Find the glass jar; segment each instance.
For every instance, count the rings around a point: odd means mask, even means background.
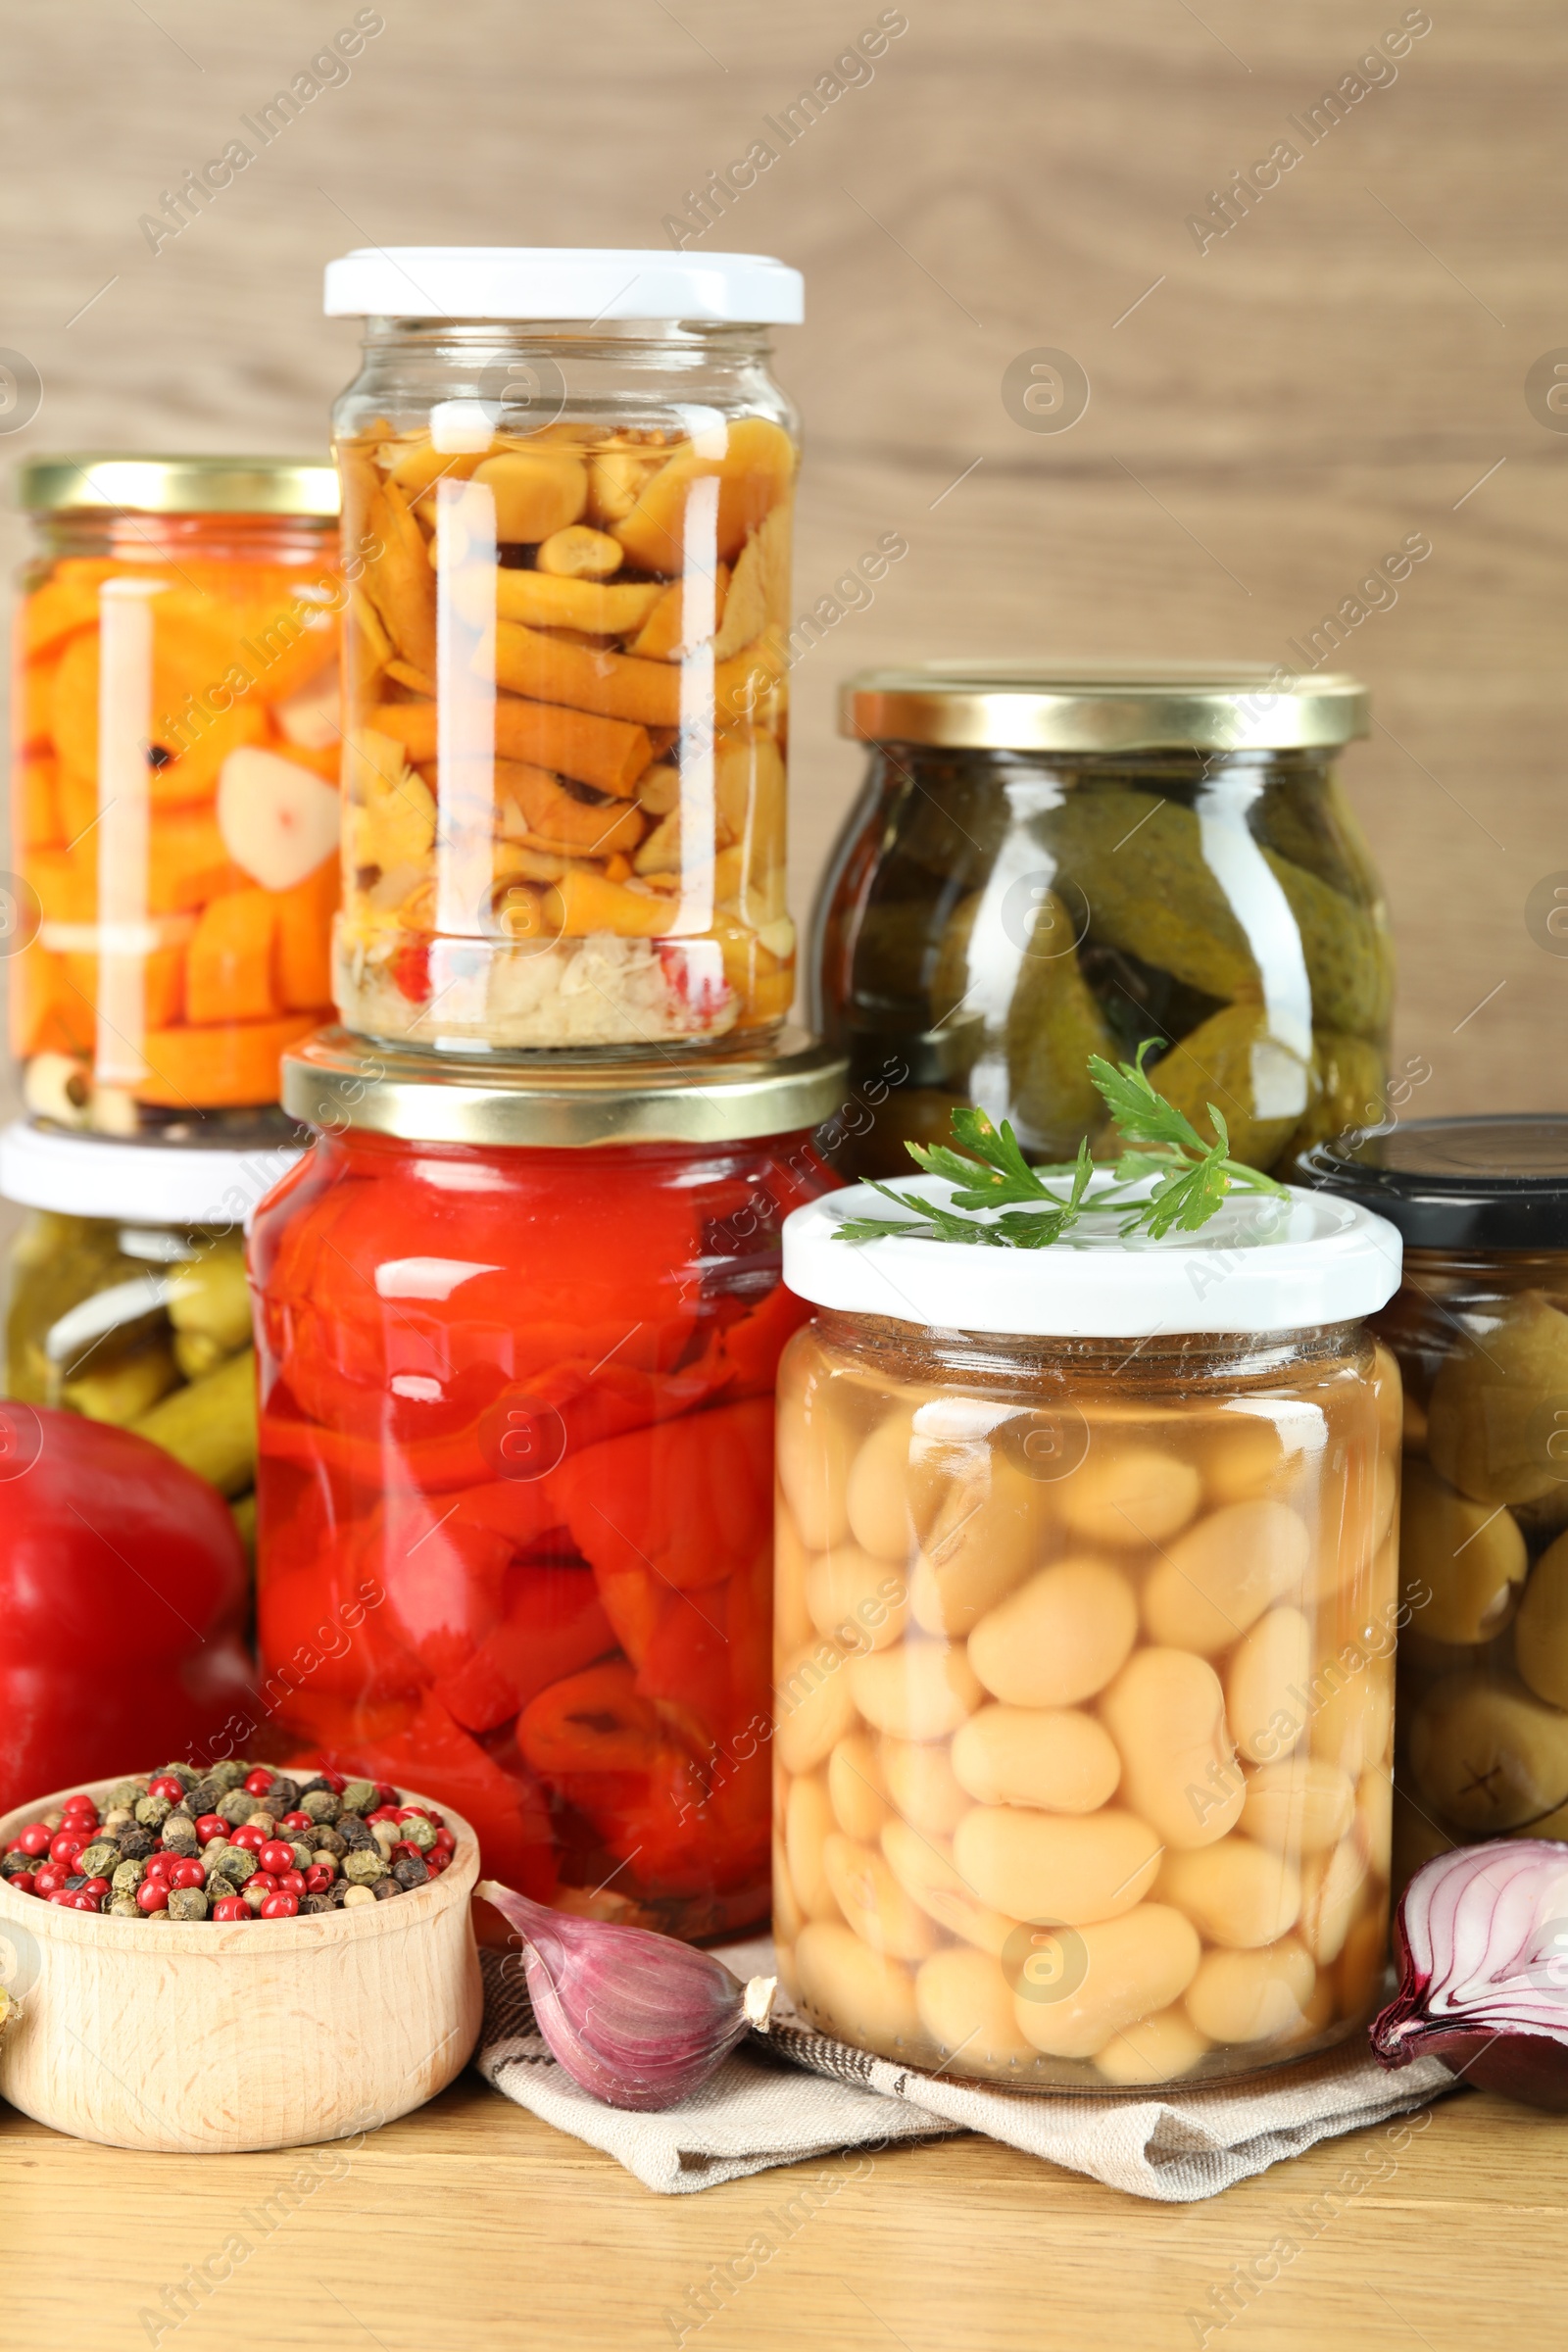
[[[30,1111],[63,1126],[122,1135],[167,1128],[241,1141],[249,1130],[284,1132],[274,1110],[281,1050],[330,1014],[329,938],[338,885],[338,618],[347,591],[336,549],[337,483],[330,467],[291,459],[74,457],[38,460],[21,469],[20,503],[32,514],[36,550],[21,580],[14,708],[13,836],[20,904],[9,967],[12,1036]]]
[[[1400,1229],[1405,1245],[1403,1287],[1376,1322],[1404,1373],[1404,1464],[1395,1849],[1396,1890],[1426,1859],[1455,1846],[1501,1837],[1568,1838],[1568,1119],[1548,1114],[1413,1120],[1306,1156],[1302,1180],[1369,1203]]]
[[[1121,1243],[1114,1224],[1030,1256],[903,1238],[848,1246],[835,1235],[841,1216],[882,1212],[878,1195],[859,1187],[797,1212],[785,1228],[785,1280],[821,1310],[784,1352],[778,1383],[774,1922],[781,1976],[798,2007],[819,2029],[897,2060],[1023,2087],[1089,2090],[1225,2079],[1325,2048],[1355,2032],[1380,1999],[1387,1938],[1398,1416],[1398,1371],[1360,1320],[1397,1282],[1398,1237],[1348,1202],[1228,1203],[1198,1242]]]
[[[793,999],[794,932],[786,905],[786,652],[796,417],[768,371],[765,323],[800,320],[800,275],[765,258],[568,250],[414,248],[357,253],[327,269],[328,313],[368,318],[364,369],[334,410],[346,529],[378,545],[351,612],[344,900],[335,954],[337,1005],[359,1033],[434,1049],[601,1048],[641,1054],[658,1042],[766,1041]]]
[[[244,1256],[244,1227],[252,1209],[300,1154],[284,1148],[253,1152],[123,1143],[15,1124],[0,1132],[0,1197],[30,1211],[11,1245],[6,1291],[5,1395],[34,1404],[68,1409],[143,1435],[209,1481],[228,1499],[247,1545],[255,1544],[256,1364]]]
[[[843,731],[874,746],[866,782],[841,835],[817,900],[810,958],[816,1025],[851,1057],[852,1080],[902,1067],[906,1076],[844,1167],[859,1177],[906,1173],[906,1142],[946,1142],[954,1105],[971,1102],[1011,1122],[1031,1158],[1064,1160],[1105,1128],[1104,1107],[1085,1073],[1089,1054],[1130,1058],[1145,1039],[1156,1039],[1158,1087],[1207,1133],[1210,1102],[1222,1110],[1235,1156],[1260,1167],[1283,1165],[1306,1143],[1382,1115],[1393,970],[1382,892],[1334,770],[1339,748],[1368,730],[1366,691],[1348,677],[1289,678],[1263,668],[1011,670],[935,666],[865,673],[844,689]]]
[[[834,1184],[809,1132],[839,1102],[843,1064],[798,1039],[769,1061],[662,1062],[626,1084],[603,1063],[554,1064],[545,1076],[380,1052],[330,1032],[287,1059],[285,1102],[321,1131],[314,1152],[259,1212],[251,1245],[262,1343],[259,1617],[264,1691],[287,1746],[453,1803],[480,1832],[487,1873],[540,1899],[694,1937],[750,1927],[766,1916],[773,1374],[780,1348],[805,1312],[779,1284],[782,1214]],[[322,1652],[318,1628],[342,1623],[341,1647]]]

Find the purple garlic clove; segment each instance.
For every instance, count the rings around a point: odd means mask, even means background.
[[[559,1913],[494,1882],[480,1882],[475,1890],[517,1929],[523,1940],[526,1979],[540,2032],[555,2057],[584,2089],[608,2106],[653,2112],[672,2106],[700,2087],[750,2030],[766,2031],[777,1979],[758,1976],[745,1984],[715,1957],[659,1933]]]
[[[1406,1887],[1396,1916],[1395,1940],[1400,1980],[1395,1998],[1370,2027],[1371,2046],[1382,2064],[1395,2070],[1423,2055],[1436,2056],[1471,2082],[1531,2105],[1568,2113],[1568,1844],[1539,1839],[1504,1839],[1452,1850],[1426,1863]]]

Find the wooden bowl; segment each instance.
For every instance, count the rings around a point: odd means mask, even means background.
[[[170,2152],[237,2152],[326,2141],[373,2129],[419,2106],[445,2087],[466,2065],[478,2035],[483,1996],[468,1902],[480,1863],[475,1832],[447,1805],[407,1793],[402,1801],[434,1805],[458,1839],[449,1869],[417,1889],[376,1904],[272,1922],[163,1924],[73,1911],[0,1885],[0,1983],[16,1996],[21,2014],[0,2041],[0,2095],[33,2119],[70,2135],[122,2147]],[[0,1817],[0,1850],[29,1822],[63,1801],[65,1790]],[[100,1803],[116,1780],[84,1785]]]

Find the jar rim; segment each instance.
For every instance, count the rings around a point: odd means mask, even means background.
[[[205,1227],[246,1223],[264,1197],[302,1156],[300,1147],[283,1142],[246,1150],[203,1144],[163,1145],[154,1140],[129,1140],[53,1131],[20,1119],[0,1131],[0,1198],[15,1204],[74,1216],[162,1227]]]
[[[1397,1228],[1409,1248],[1520,1251],[1560,1250],[1568,1246],[1568,1118],[1559,1112],[1477,1114],[1396,1121],[1314,1146],[1296,1163],[1298,1176],[1316,1190],[1370,1206]]]
[[[736,253],[687,254],[669,249],[618,249],[482,246],[359,248],[325,266],[323,309],[327,317],[571,320],[636,319],[759,324],[799,324],[804,317],[804,281],[800,272],[771,256]]]
[[[1369,734],[1369,690],[1348,673],[1300,674],[1267,663],[1158,662],[1132,664],[1089,661],[1049,664],[948,661],[867,670],[848,679],[841,690],[840,730],[851,739],[974,749],[1100,753],[1178,748],[1220,752],[1336,747]]]
[[[38,456],[17,467],[16,505],[33,514],[76,512],[291,515],[334,519],[339,514],[338,477],[331,462],[294,457],[186,454],[162,456],[118,452],[83,452]]]

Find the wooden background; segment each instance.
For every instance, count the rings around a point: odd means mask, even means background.
[[[1396,1061],[1422,1057],[1409,1110],[1568,1104],[1558,1035],[1568,967],[1526,929],[1530,890],[1568,862],[1563,808],[1562,576],[1568,440],[1531,415],[1526,372],[1568,338],[1563,115],[1568,20],[1549,0],[1433,0],[1431,30],[1235,231],[1200,255],[1185,219],[1408,14],[1398,0],[907,0],[907,27],[704,242],[779,254],[807,272],[809,322],[780,333],[777,366],[808,425],[795,603],[805,610],[886,529],[904,533],[910,553],[796,670],[794,894],[801,914],[860,765],[834,730],[835,684],[847,670],[893,658],[1156,654],[1276,661],[1409,531],[1426,532],[1434,553],[1354,635],[1345,661],[1372,682],[1379,729],[1347,768],[1391,895],[1402,973]],[[293,0],[84,0],[6,15],[0,93],[9,303],[0,336],[41,372],[43,407],[0,454],[89,447],[312,450],[356,361],[354,327],[318,317],[322,262],[357,243],[466,241],[658,244],[689,186],[744,149],[880,13],[871,0],[468,0],[444,10],[383,0],[384,31],[193,225],[152,255],[136,223],[185,170],[209,157],[355,13]],[[1054,435],[1022,430],[1000,393],[1009,361],[1040,346],[1070,351],[1093,386],[1082,421]]]

